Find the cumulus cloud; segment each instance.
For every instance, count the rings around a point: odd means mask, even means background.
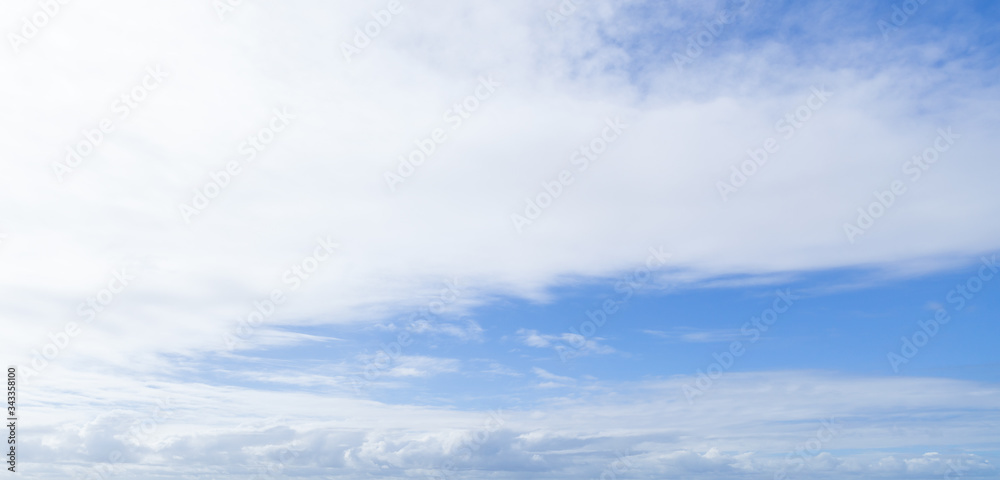
[[[62,472],[70,471],[72,462],[100,462],[114,451],[122,452],[122,471],[142,468],[151,476],[165,475],[169,468],[161,462],[184,457],[188,474],[203,474],[223,466],[237,472],[268,468],[292,477],[347,477],[363,472],[396,478],[440,472],[450,464],[461,465],[461,471],[491,471],[502,478],[523,478],[525,472],[543,472],[562,477],[597,476],[611,464],[653,474],[732,475],[771,479],[776,472],[825,478],[848,474],[900,478],[912,475],[942,475],[952,468],[968,479],[996,475],[996,467],[975,450],[993,441],[999,391],[995,386],[960,380],[846,377],[815,372],[777,372],[766,374],[733,374],[697,403],[689,406],[680,390],[685,378],[627,383],[601,382],[586,394],[552,398],[534,408],[466,411],[353,400],[302,390],[266,391],[237,387],[171,382],[146,382],[91,374],[55,379],[38,387],[52,394],[44,399],[25,394],[35,418],[25,426],[29,468],[54,456],[65,460]],[[964,439],[947,453],[922,449],[942,436]],[[104,395],[84,404],[73,399],[97,383],[109,386]],[[574,381],[537,368],[532,372],[541,379],[568,384]],[[79,406],[71,411],[61,408],[68,400]],[[894,448],[898,453],[879,453]]]

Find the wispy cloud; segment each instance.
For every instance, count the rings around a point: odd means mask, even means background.
[[[525,329],[519,329],[516,334],[520,336],[519,340],[525,345],[537,348],[550,348],[557,352],[564,350],[573,349],[574,356],[580,356],[592,354],[611,354],[617,351],[613,348],[601,343],[604,339],[600,337],[592,337],[588,338],[576,333],[565,332],[557,335],[542,334],[535,330]]]
[[[718,329],[710,330],[700,329],[693,327],[677,327],[669,331],[651,330],[642,330],[643,333],[665,339],[678,342],[699,343],[714,343],[729,342],[745,336],[737,329]]]
[[[453,373],[459,371],[461,364],[460,360],[454,359],[419,356],[399,356],[394,367],[386,371],[386,376],[391,377],[425,377],[448,373]]]

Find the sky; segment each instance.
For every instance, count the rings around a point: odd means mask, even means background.
[[[16,474],[28,479],[661,479],[978,479],[1000,475],[999,222],[1000,3],[986,1],[581,0],[282,2],[207,0],[149,3],[118,0],[11,0],[0,12],[0,289],[0,362],[17,368]]]

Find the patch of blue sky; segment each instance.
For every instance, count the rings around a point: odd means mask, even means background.
[[[460,319],[443,315],[431,321],[459,324],[471,319],[483,329],[477,337],[460,338],[446,333],[409,331],[405,346],[398,343],[400,333],[408,330],[408,314],[383,320],[395,330],[349,325],[289,329],[299,333],[340,339],[238,352],[242,358],[217,358],[203,375],[213,382],[260,386],[271,382],[251,379],[289,371],[329,377],[332,385],[274,384],[274,388],[311,389],[344,389],[337,382],[361,383],[359,396],[394,403],[412,403],[467,408],[491,407],[503,398],[505,404],[527,406],[543,398],[601,384],[624,383],[693,375],[706,369],[736,341],[746,350],[726,369],[727,373],[794,370],[812,370],[859,376],[928,376],[980,381],[999,381],[1000,352],[994,348],[1000,329],[995,312],[1000,311],[1000,279],[983,282],[980,291],[963,295],[956,289],[977,275],[981,262],[921,276],[888,278],[871,270],[849,269],[803,273],[793,280],[759,285],[658,290],[648,285],[629,298],[615,287],[619,280],[554,289],[546,304],[508,297],[480,307]],[[904,355],[902,338],[913,339],[941,308],[950,318],[895,372],[887,356],[891,352]],[[776,304],[782,311],[768,327],[764,319]],[[599,312],[607,301],[617,302],[615,313]],[[604,324],[593,330],[586,325],[594,318],[604,318]],[[793,295],[791,306],[780,300],[779,290]],[[374,363],[379,351],[388,354],[381,363]],[[247,375],[252,370],[266,375]]]
[[[647,92],[655,78],[665,70],[675,69],[681,57],[683,69],[719,69],[719,59],[748,61],[747,73],[753,73],[753,57],[766,56],[767,70],[776,75],[786,75],[790,68],[821,67],[827,71],[850,70],[865,76],[876,76],[892,66],[943,69],[948,66],[995,72],[1000,51],[1000,6],[994,2],[948,2],[928,0],[915,9],[901,1],[800,2],[784,0],[731,0],[720,2],[696,3],[680,6],[657,2],[639,2],[628,5],[596,32],[603,44],[621,49],[623,56],[616,56],[606,69],[619,71],[643,92]],[[938,89],[960,79],[946,75],[939,79],[922,79],[926,89]],[[963,76],[961,82],[971,81],[995,85],[1000,75]],[[764,75],[759,81],[763,87],[778,80]],[[719,15],[729,11],[730,19],[722,23]],[[784,77],[780,84],[793,80]]]

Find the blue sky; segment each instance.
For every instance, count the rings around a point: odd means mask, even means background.
[[[651,283],[636,283],[632,297],[616,278],[582,286],[556,288],[549,303],[504,297],[460,315],[407,313],[367,329],[316,327],[295,331],[336,339],[292,348],[271,349],[254,354],[265,366],[280,371],[292,364],[321,366],[384,352],[393,358],[372,371],[375,382],[400,364],[400,355],[455,359],[461,366],[413,385],[370,386],[362,374],[356,378],[375,398],[389,400],[417,396],[429,404],[469,408],[512,394],[516,404],[532,404],[549,394],[534,388],[545,380],[532,372],[535,367],[572,379],[588,377],[596,381],[627,382],[692,375],[704,370],[736,340],[745,344],[746,353],[736,358],[726,373],[786,370],[818,370],[865,376],[929,376],[989,382],[997,381],[997,352],[991,346],[998,327],[992,315],[998,299],[992,281],[985,282],[982,291],[963,296],[955,289],[977,274],[982,262],[909,278],[885,278],[871,271],[856,270],[803,274],[793,280],[758,285],[655,288]],[[948,318],[915,356],[895,365],[888,353],[901,354],[903,336],[911,339],[942,310]],[[793,301],[771,326],[754,322],[782,296]],[[618,309],[593,331],[587,325],[607,300],[618,302]],[[451,333],[420,331],[418,318],[455,327]],[[581,347],[579,341],[564,335],[580,335],[593,346]],[[398,342],[401,332],[408,332],[408,341]],[[228,383],[228,379],[211,376],[213,382]]]
[[[367,0],[348,4],[185,1],[148,5],[118,0],[60,3],[17,0],[2,8],[0,174],[0,358],[21,370],[18,471],[27,478],[244,479],[311,478],[580,479],[917,479],[996,478],[1000,461],[1000,355],[996,352],[1000,306],[998,165],[1000,4],[986,1],[531,1]]]

